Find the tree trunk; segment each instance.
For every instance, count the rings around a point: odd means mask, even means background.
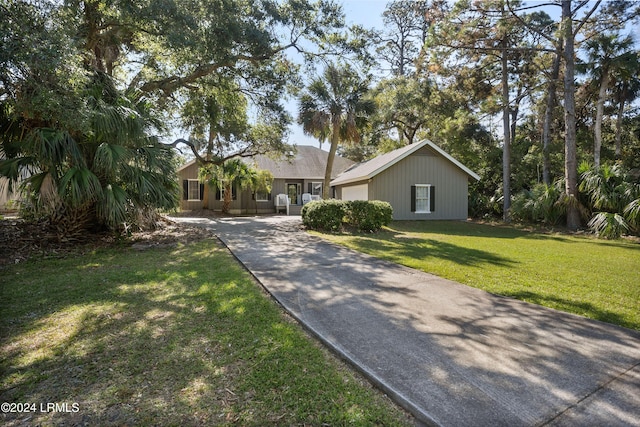
[[[340,116],[335,114],[332,118],[332,125],[331,144],[330,149],[327,160],[323,189],[323,199],[328,200],[330,197],[329,193],[330,191],[330,184],[333,165],[336,152],[339,140],[340,120]]]
[[[594,128],[594,166],[599,167],[601,163],[601,159],[602,133],[602,124],[604,109],[604,104],[608,87],[609,76],[607,68],[603,68],[603,73],[599,93],[598,102],[597,100],[596,116]]]
[[[502,51],[502,91],[503,113],[503,133],[504,137],[503,152],[503,219],[506,223],[510,221],[511,197],[510,176],[511,172],[510,160],[511,156],[511,137],[510,118],[509,97],[508,74],[508,57],[507,52],[508,42],[506,34],[502,41],[503,50]]]
[[[210,172],[204,177],[205,181],[204,193],[202,201],[202,209],[208,209],[209,205],[209,183],[212,179]],[[214,134],[210,125],[208,141],[207,145],[206,160],[210,162],[213,157],[213,152]],[[211,170],[208,167],[207,170]]]
[[[559,76],[560,63],[562,52],[562,37],[558,42],[556,55],[553,61],[551,76],[548,83],[547,90],[547,99],[543,127],[543,133],[542,137],[543,141],[543,182],[547,185],[551,185],[551,175],[550,171],[551,167],[550,160],[551,130],[551,125],[553,118],[553,110],[556,104],[556,82]]]
[[[580,224],[577,195],[577,161],[576,126],[575,103],[575,85],[574,80],[575,70],[574,47],[574,38],[572,21],[571,0],[562,0],[562,21],[563,37],[565,41],[564,57],[565,61],[564,92],[565,127],[565,193],[567,197],[567,228],[574,231],[579,228]]]
[[[622,156],[622,142],[621,144],[622,125],[623,117],[625,102],[627,95],[627,87],[625,83],[620,97],[616,121],[615,138],[615,155],[616,159],[620,159]]]
[[[231,207],[233,193],[232,192],[232,185],[234,184],[224,184],[225,187],[224,191],[222,208],[222,212],[226,214],[230,213],[230,205]]]

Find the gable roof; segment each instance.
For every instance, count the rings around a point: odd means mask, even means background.
[[[273,174],[274,178],[301,179],[314,179],[323,180],[325,174],[326,164],[329,153],[316,147],[304,145],[298,145],[294,156],[290,160],[286,158],[274,159],[265,155],[260,155],[241,159],[246,163],[254,165],[259,169],[268,170]],[[337,177],[341,173],[354,165],[354,161],[335,155],[332,171],[332,178]],[[197,162],[193,160],[179,167],[178,171],[184,170]]]
[[[392,151],[376,157],[366,162],[361,163],[346,171],[337,178],[331,182],[331,186],[346,184],[370,179],[422,148],[428,146],[453,164],[474,179],[479,180],[479,176],[447,153],[431,141],[425,140]]]

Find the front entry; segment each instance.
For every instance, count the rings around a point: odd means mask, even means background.
[[[289,198],[291,206],[292,205],[297,205],[301,204],[301,184],[297,183],[287,183],[286,187],[287,189],[287,194]]]

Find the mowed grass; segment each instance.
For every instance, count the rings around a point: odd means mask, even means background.
[[[586,236],[575,236],[526,231],[515,228],[463,222],[431,221],[412,222],[396,221],[378,234],[321,234],[324,238],[356,250],[491,292],[634,329],[640,330],[640,244],[626,241],[608,241]]]
[[[141,252],[126,248],[104,250],[75,258],[29,262],[0,270],[0,402],[35,404],[36,413],[12,413],[0,415],[3,425],[197,426],[212,425],[264,426],[269,425],[411,425],[411,418],[322,348],[282,311],[215,240],[207,240],[175,248],[153,249]],[[41,412],[41,404],[67,404],[68,412]]]

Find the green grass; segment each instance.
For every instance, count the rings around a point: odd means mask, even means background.
[[[297,324],[291,321],[224,249],[211,239],[189,245],[138,252],[123,247],[65,259],[32,261],[0,270],[0,402],[35,403],[39,410],[34,414],[2,414],[3,425],[155,425],[172,426],[233,425],[252,426],[279,425],[411,425],[407,415],[312,340]],[[40,403],[78,403],[77,413],[39,413]]]
[[[362,252],[427,272],[493,293],[512,297],[537,304],[623,326],[640,330],[640,244],[623,241],[607,241],[585,236],[574,236],[525,231],[514,228],[471,223],[438,221],[402,222],[392,222],[390,227],[377,234],[321,234],[324,238]]]

